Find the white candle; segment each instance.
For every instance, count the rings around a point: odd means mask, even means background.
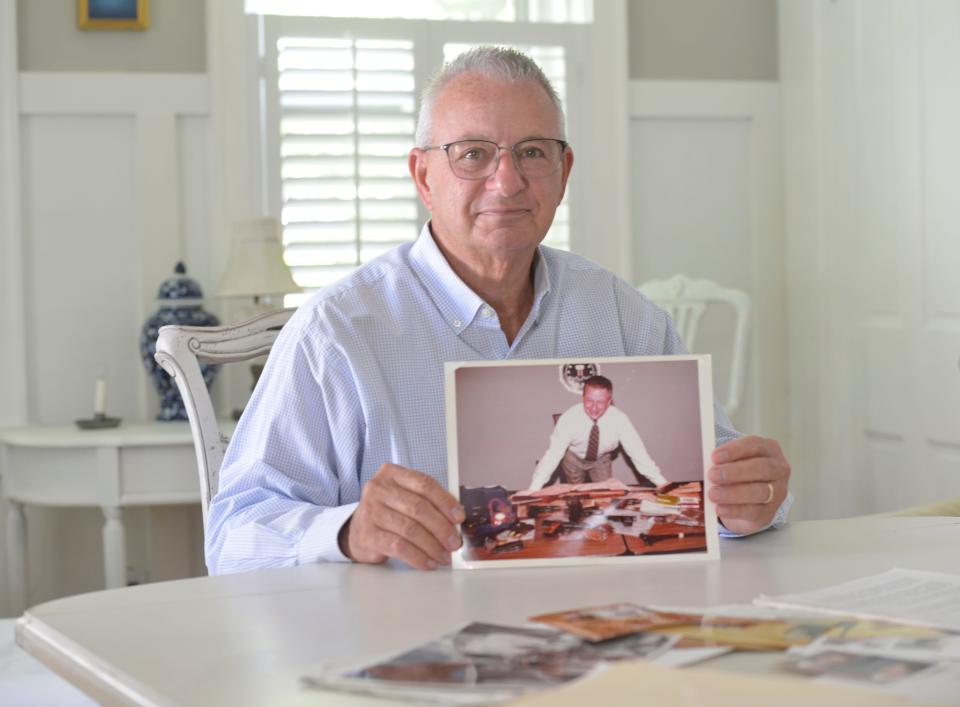
[[[95,389],[94,415],[105,415],[106,409],[106,383],[103,377],[97,379]]]

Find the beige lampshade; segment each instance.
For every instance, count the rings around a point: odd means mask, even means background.
[[[281,239],[281,228],[278,220],[271,218],[259,218],[239,222],[234,225],[232,242],[227,267],[221,280],[217,293],[219,297],[253,297],[301,292],[302,288],[295,283],[288,267],[284,261]]]

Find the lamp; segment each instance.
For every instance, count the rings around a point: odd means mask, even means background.
[[[283,258],[280,222],[273,218],[258,218],[239,222],[234,225],[234,235],[227,265],[217,292],[219,297],[252,297],[255,305],[259,305],[261,297],[301,292],[302,288],[296,284]]]
[[[261,302],[260,298],[302,291],[301,287],[296,284],[283,258],[280,221],[273,218],[257,218],[234,223],[232,243],[226,269],[221,279],[216,295],[226,298],[253,298],[253,315],[268,311],[271,307]],[[250,367],[254,388],[263,369],[263,363],[253,363]],[[233,419],[239,419],[242,409],[233,409]]]

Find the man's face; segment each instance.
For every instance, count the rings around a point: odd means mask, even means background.
[[[423,151],[414,148],[408,161],[421,199],[431,213],[433,233],[441,248],[456,259],[475,265],[500,257],[532,252],[543,238],[552,222],[555,210],[563,195],[574,157],[568,148],[564,154],[562,167],[548,177],[529,179],[519,172],[510,153],[502,150],[496,172],[486,179],[466,180],[453,175],[444,150]],[[506,82],[473,73],[457,76],[439,94],[434,105],[431,144],[438,145],[466,139],[483,139],[508,147],[527,138],[561,138],[561,131],[555,107],[542,87],[533,82]]]
[[[598,420],[608,409],[612,401],[612,393],[602,388],[587,386],[583,392],[583,404],[586,414],[593,420]]]

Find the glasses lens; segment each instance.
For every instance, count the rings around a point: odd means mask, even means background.
[[[467,179],[473,179],[487,177],[493,170],[493,166],[497,159],[498,149],[497,144],[486,141],[459,141],[449,145],[447,152],[451,168],[456,175]]]
[[[530,177],[542,177],[551,175],[558,169],[561,163],[562,151],[562,146],[559,141],[550,139],[535,139],[517,143],[514,148],[518,167],[522,173]]]
[[[467,140],[450,143],[446,148],[451,169],[458,177],[466,179],[484,179],[493,174],[497,167],[500,148],[494,142],[481,140]],[[563,145],[560,141],[552,139],[532,139],[517,143],[513,149],[517,169],[527,177],[536,178],[550,176],[560,168],[562,161]]]

